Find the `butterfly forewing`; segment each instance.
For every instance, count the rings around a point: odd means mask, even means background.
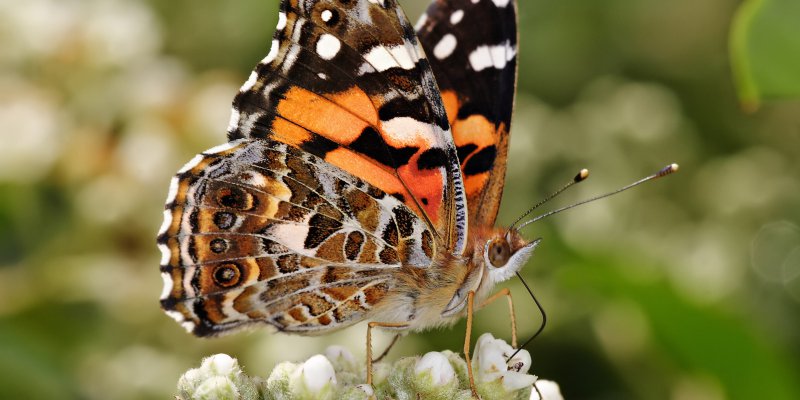
[[[417,24],[419,40],[427,53],[445,105],[461,165],[469,209],[469,221],[472,226],[493,226],[498,211],[504,183],[510,122],[514,99],[517,73],[517,28],[516,3],[512,1],[435,0]]]
[[[215,335],[250,323],[266,323],[284,331],[311,334],[343,327],[362,320],[392,286],[392,273],[403,266],[421,268],[430,266],[437,245],[427,225],[397,199],[313,155],[276,141],[243,139],[200,155],[175,177],[159,242],[165,255],[162,266],[166,286],[161,305],[194,333],[202,336]]]
[[[229,138],[269,138],[295,146],[351,173],[397,198],[430,224],[444,248],[460,254],[466,239],[466,207],[460,170],[445,111],[432,73],[411,26],[394,0],[293,0],[282,2],[278,26],[269,55],[258,65],[235,99]]]

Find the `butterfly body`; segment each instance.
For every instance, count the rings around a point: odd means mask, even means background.
[[[468,243],[467,249],[463,255],[455,256],[445,253],[428,269],[406,269],[397,274],[397,285],[369,319],[383,322],[406,325],[401,330],[421,331],[429,329],[449,326],[460,320],[467,312],[466,303],[467,293],[471,291],[475,293],[475,300],[479,305],[490,296],[497,283],[510,278],[527,260],[536,244],[527,242],[514,230],[506,237],[507,231],[499,228],[477,233]],[[520,256],[512,263],[507,263],[500,269],[490,266],[486,259],[486,244],[506,240],[513,242],[509,246],[513,252]]]
[[[415,31],[394,0],[282,0],[279,21],[269,54],[259,63],[234,100],[227,143],[196,156],[173,177],[157,242],[162,252],[161,272],[165,283],[160,303],[167,313],[197,336],[216,336],[254,325],[267,325],[284,332],[305,335],[323,334],[367,320],[384,323],[397,329],[417,331],[451,324],[466,314],[468,292],[479,302],[489,296],[495,284],[511,277],[527,261],[536,245],[515,232],[493,227],[503,187],[510,120],[516,77],[516,4],[508,0],[435,0]]]

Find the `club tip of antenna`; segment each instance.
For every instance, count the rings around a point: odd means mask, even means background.
[[[679,169],[679,165],[675,163],[673,163],[665,167],[657,173],[657,176],[664,176],[678,171]]]
[[[588,178],[589,174],[589,170],[584,168],[585,169],[580,170],[578,174],[575,176],[574,181],[575,183],[580,182]]]

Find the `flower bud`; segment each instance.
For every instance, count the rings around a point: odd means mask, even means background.
[[[215,376],[203,381],[195,390],[192,399],[201,400],[219,400],[226,399],[234,400],[239,399],[239,392],[233,381],[229,378],[225,376]]]
[[[226,354],[216,354],[206,358],[202,362],[200,369],[202,371],[209,376],[227,376],[238,373],[240,370],[237,360]]]
[[[322,355],[315,355],[310,358],[292,373],[290,380],[290,384],[292,391],[298,398],[305,399],[318,399],[331,397],[335,389],[337,382],[334,367],[326,357]]]
[[[178,391],[182,399],[228,399],[245,400],[256,399],[258,390],[254,382],[244,374],[238,364],[237,360],[225,354],[217,354],[204,359],[199,368],[189,370],[181,376],[178,382]]]
[[[416,364],[414,371],[418,376],[423,376],[430,380],[430,384],[437,386],[447,385],[454,381],[456,377],[454,370],[447,358],[442,353],[436,352],[429,352],[422,357]]]

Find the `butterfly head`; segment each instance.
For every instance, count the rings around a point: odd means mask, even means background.
[[[535,248],[540,243],[541,239],[530,241],[525,240],[516,229],[506,230],[501,229],[492,234],[483,244],[482,254],[483,256],[483,262],[488,272],[489,285],[504,281],[512,277],[515,273],[519,271],[532,255]]]

